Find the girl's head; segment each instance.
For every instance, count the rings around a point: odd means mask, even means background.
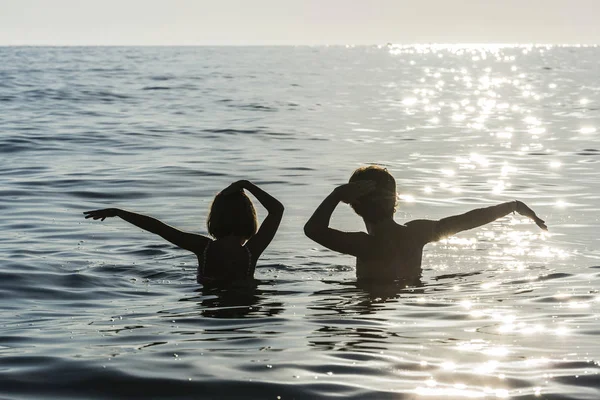
[[[256,212],[252,202],[243,190],[227,194],[218,193],[212,203],[207,222],[208,233],[216,239],[219,239],[228,236],[238,236],[247,240],[255,234],[257,230],[257,223]]]
[[[396,208],[396,182],[393,176],[384,168],[377,166],[359,167],[350,177],[349,182],[354,182],[362,180],[368,180],[376,183],[376,188],[372,191],[361,197],[356,201],[350,204],[354,211],[359,215],[367,222],[374,223],[393,216]]]

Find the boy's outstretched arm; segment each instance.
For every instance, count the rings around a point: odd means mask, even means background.
[[[168,225],[155,218],[116,208],[103,209],[84,212],[86,219],[91,218],[95,220],[113,217],[119,217],[128,222],[138,227],[150,232],[158,235],[177,246],[195,253],[201,252],[210,239],[202,235],[195,234],[182,231]]]
[[[221,192],[223,195],[244,189],[250,192],[267,210],[268,214],[260,226],[256,234],[249,240],[247,245],[252,253],[254,260],[257,260],[273,239],[279,227],[284,211],[284,205],[272,196],[248,180],[240,180],[232,184]]]
[[[324,199],[304,226],[304,231],[307,237],[320,244],[330,249],[344,254],[348,254],[359,257],[365,252],[365,248],[368,235],[363,232],[343,232],[329,227],[331,217],[335,209],[340,202],[350,203],[367,193],[371,191],[375,188],[375,183],[368,181],[359,181],[339,186],[328,196]]]
[[[438,221],[418,220],[409,222],[406,226],[415,227],[425,233],[427,237],[426,242],[436,241],[445,237],[453,235],[462,231],[472,229],[490,223],[511,213],[516,212],[531,219],[543,230],[548,230],[545,222],[538,217],[527,205],[520,201],[512,201],[488,207],[475,209],[463,214],[447,217]]]

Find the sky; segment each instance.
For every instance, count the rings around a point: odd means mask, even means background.
[[[0,0],[0,45],[274,45],[317,44],[453,43],[575,43],[600,44],[600,0],[309,0]]]

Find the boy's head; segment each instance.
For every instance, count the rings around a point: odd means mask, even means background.
[[[256,212],[252,202],[248,196],[241,190],[234,193],[224,195],[220,193],[216,195],[211,207],[207,222],[208,233],[216,239],[219,239],[228,236],[239,236],[247,240],[255,234],[257,230],[257,221]]]
[[[354,211],[359,215],[367,222],[374,223],[393,216],[396,208],[396,182],[393,176],[384,168],[377,166],[369,166],[356,169],[349,180],[350,183],[363,180],[368,180],[376,183],[376,189],[361,197],[356,201],[350,204]]]

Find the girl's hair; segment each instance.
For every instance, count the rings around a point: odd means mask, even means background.
[[[354,182],[362,180],[368,180],[376,182],[376,188],[371,192],[366,194],[350,204],[356,213],[362,217],[365,221],[373,223],[393,215],[396,209],[396,182],[393,176],[384,168],[377,166],[359,167],[350,177],[349,182]]]
[[[216,239],[228,236],[241,236],[247,240],[255,234],[257,230],[257,221],[256,212],[252,202],[248,196],[241,190],[237,192],[225,195],[218,193],[212,203],[207,222],[208,233]]]

